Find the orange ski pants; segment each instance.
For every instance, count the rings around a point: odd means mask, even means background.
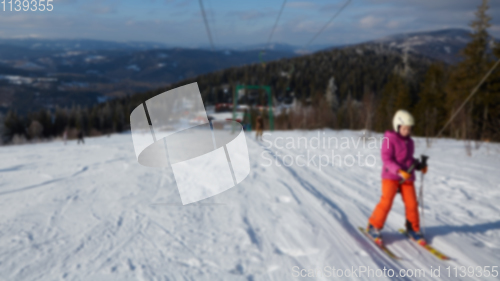
[[[411,224],[413,231],[420,231],[418,207],[418,203],[413,181],[406,181],[401,185],[398,180],[382,179],[382,195],[380,201],[369,219],[369,223],[378,229],[382,229],[392,205],[395,196],[399,190],[400,190],[405,206],[407,221]]]

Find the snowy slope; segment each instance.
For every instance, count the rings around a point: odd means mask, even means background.
[[[380,161],[378,149],[354,144],[362,132],[344,131],[286,131],[264,136],[267,142],[257,143],[251,134],[247,136],[252,171],[243,183],[217,196],[184,207],[181,203],[172,171],[143,167],[136,162],[130,135],[126,134],[87,139],[84,146],[71,142],[64,146],[62,142],[0,147],[0,280],[297,280],[293,276],[293,266],[303,269],[322,269],[326,266],[344,269],[362,266],[373,268],[426,269],[426,278],[393,278],[431,280],[428,268],[441,266],[441,280],[461,279],[444,276],[446,266],[500,266],[500,175],[500,145],[484,144],[470,157],[466,156],[463,143],[455,140],[436,140],[426,154],[430,155],[430,168],[425,180],[425,230],[430,243],[452,257],[453,261],[439,261],[408,241],[396,231],[404,224],[404,207],[398,195],[383,233],[389,248],[404,259],[397,263],[388,258],[362,236],[356,228],[365,224],[380,195]],[[336,165],[319,168],[319,164],[306,165],[308,155],[331,155],[332,151],[350,164],[350,155],[374,155],[375,167]],[[309,142],[319,135],[319,139],[349,137],[353,142],[347,150],[337,147],[306,148],[300,138]],[[423,139],[416,139],[417,157],[425,148]],[[287,137],[294,147],[280,149]],[[369,280],[374,279],[363,276],[352,279]],[[313,280],[327,280],[331,278],[309,278]]]

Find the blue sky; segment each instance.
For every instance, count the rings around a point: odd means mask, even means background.
[[[81,38],[120,41],[156,41],[174,46],[189,47],[207,46],[209,44],[203,23],[198,0],[143,0],[139,1],[125,0],[53,0],[54,10],[50,12],[20,12],[0,11],[0,37]],[[477,0],[353,0],[350,4],[313,44],[328,45],[337,45],[361,42],[404,32],[435,30],[447,28],[467,28],[469,23],[474,17],[474,11],[481,1]],[[279,0],[228,1],[224,0],[203,0],[216,47],[259,44],[266,42],[283,1]],[[345,1],[325,0],[296,1],[288,0],[272,41],[302,46],[323,26]],[[490,2],[490,14],[493,18],[490,33],[500,39],[500,1],[494,0]]]

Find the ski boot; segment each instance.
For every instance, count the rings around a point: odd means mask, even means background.
[[[419,232],[418,232],[411,230],[407,230],[408,236],[413,240],[422,246],[425,246],[427,243],[424,238],[423,235]]]
[[[407,233],[410,238],[422,246],[425,246],[427,243],[420,231],[417,231],[419,232],[413,230],[410,223],[407,220],[406,225],[406,229]]]
[[[382,238],[379,230],[369,223],[366,230],[367,233],[370,237],[377,245],[382,246],[383,244]]]

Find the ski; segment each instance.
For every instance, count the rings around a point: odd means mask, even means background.
[[[449,260],[450,258],[436,249],[430,245],[429,244],[423,245],[419,244],[414,240],[409,237],[405,229],[399,229],[399,232],[403,234],[416,244],[427,250],[430,253],[436,257],[441,260]]]
[[[384,245],[380,245],[376,243],[375,242],[369,235],[363,227],[359,227],[358,229],[371,241],[385,253],[391,258],[395,260],[401,260],[401,258],[397,256]]]

